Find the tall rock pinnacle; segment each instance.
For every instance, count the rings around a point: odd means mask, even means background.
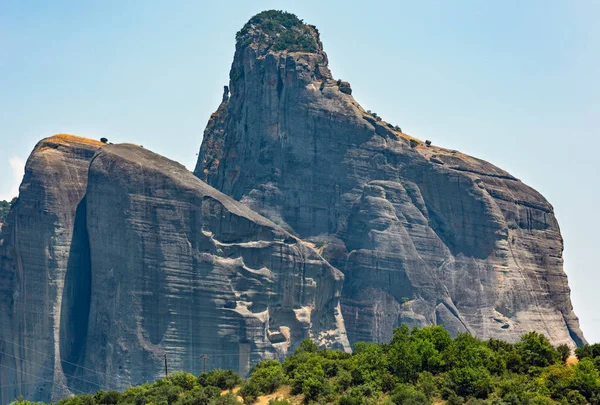
[[[221,104],[208,122],[194,175],[179,164],[135,145],[103,143],[69,135],[58,135],[39,141],[28,160],[20,193],[0,230],[0,405],[5,405],[20,395],[29,400],[55,401],[69,394],[124,388],[162,377],[165,354],[170,368],[198,374],[203,370],[202,354],[210,354],[210,368],[231,368],[244,374],[262,359],[281,359],[308,337],[323,347],[349,350],[356,341],[388,341],[396,325],[444,325],[453,335],[462,332],[514,341],[530,329],[542,332],[555,344],[579,345],[585,342],[572,307],[562,257],[563,243],[552,206],[537,192],[503,170],[474,157],[421,142],[365,110],[354,100],[350,84],[333,78],[316,28],[287,13],[269,10],[252,18],[237,35],[236,52]]]
[[[269,10],[252,18],[237,35],[236,51],[230,74],[231,96],[220,105],[207,124],[195,175],[315,246],[328,261],[346,274],[341,307],[350,341],[386,341],[400,322],[415,325],[442,324],[453,333],[468,331],[484,338],[493,337],[513,341],[531,329],[547,334],[554,343],[583,344],[584,339],[570,301],[568,282],[562,267],[562,240],[552,206],[536,191],[492,164],[454,151],[425,144],[364,110],[354,99],[349,84],[333,78],[316,29],[287,13]]]

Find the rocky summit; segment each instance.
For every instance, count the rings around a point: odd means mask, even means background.
[[[166,358],[170,369],[201,373],[207,354],[212,368],[231,368],[244,374],[261,359],[282,358],[308,337],[323,347],[349,351],[357,341],[387,342],[397,325],[442,325],[454,335],[462,332],[513,341],[531,329],[546,334],[554,344],[582,345],[585,341],[570,302],[570,292],[562,264],[563,243],[552,206],[537,192],[508,173],[484,161],[416,139],[364,109],[353,98],[350,83],[333,78],[317,29],[288,13],[268,10],[253,17],[237,34],[236,51],[221,105],[208,121],[194,174],[179,164],[133,144],[113,145],[64,134],[42,140],[29,157],[18,200],[14,200],[0,233],[0,398],[3,405],[20,395],[28,399],[50,401],[75,393],[124,388],[163,376]]]
[[[555,343],[581,344],[584,340],[570,302],[570,292],[562,265],[563,241],[551,206],[540,194],[505,171],[479,159],[422,142],[363,109],[353,98],[350,84],[333,78],[317,29],[285,13],[265,12],[251,19],[239,33],[227,95],[206,128],[195,175],[314,246],[323,257],[346,275],[342,295],[342,311],[350,343],[363,340],[383,342],[390,338],[393,328],[402,322],[414,325],[442,324],[454,334],[467,331],[484,338],[493,337],[513,341],[529,329],[543,332]],[[304,39],[305,45],[280,49],[289,31]]]

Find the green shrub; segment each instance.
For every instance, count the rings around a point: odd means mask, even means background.
[[[241,384],[243,380],[237,373],[232,370],[226,370],[216,369],[209,372],[200,374],[197,379],[199,384],[203,386],[213,386],[221,388],[223,390],[228,389],[232,389],[237,386]]]
[[[172,383],[174,385],[180,387],[184,390],[190,390],[198,385],[197,378],[191,374],[186,373],[182,372],[178,372],[171,374],[168,378]]]
[[[455,369],[448,371],[446,383],[448,388],[455,392],[458,396],[467,397],[486,398],[493,389],[493,385],[491,377],[487,369],[480,367],[476,368],[466,367]]]
[[[274,398],[276,399],[273,399],[269,400],[268,405],[291,405],[290,402],[284,399]]]
[[[318,378],[310,377],[303,381],[302,386],[302,392],[305,397],[305,402],[315,401],[320,396],[325,393],[325,384],[323,380]]]
[[[519,354],[526,363],[531,367],[545,367],[550,365],[559,360],[560,356],[558,352],[550,343],[547,337],[536,332],[530,332],[521,337],[521,340],[515,345]]]
[[[391,399],[394,404],[401,405],[427,405],[431,404],[431,402],[424,393],[416,390],[412,385],[406,384],[398,384],[394,390]]]
[[[250,380],[257,385],[261,395],[266,394],[270,394],[274,392],[284,383],[285,379],[282,364],[275,360],[268,360],[262,362],[255,366],[251,372]]]
[[[107,391],[99,390],[94,396],[96,404],[105,405],[114,405],[118,404],[122,393],[115,391],[111,391],[105,392]]]
[[[236,35],[236,40],[239,46],[244,47],[255,41],[260,43],[275,51],[279,51],[286,50],[290,51],[315,52],[318,50],[318,44],[312,32],[313,28],[307,25],[294,14],[282,11],[274,10],[268,10],[260,13],[252,17],[242,28]]]
[[[212,399],[209,403],[209,405],[234,405],[241,404],[241,403],[233,393],[229,392],[225,394]]]
[[[7,201],[0,201],[0,223],[3,223],[7,216],[10,210],[12,203]]]
[[[238,394],[242,397],[245,404],[250,404],[254,403],[260,394],[260,390],[258,384],[252,381],[248,381],[247,383],[242,386],[238,392]]]

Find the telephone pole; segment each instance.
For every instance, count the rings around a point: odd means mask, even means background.
[[[165,376],[168,377],[168,370],[167,359],[167,355],[165,352],[164,357],[165,372]]]
[[[205,355],[201,355],[201,359],[202,358],[204,363],[203,368],[205,374],[206,372],[206,359],[210,357],[211,356],[207,355],[203,354]]]

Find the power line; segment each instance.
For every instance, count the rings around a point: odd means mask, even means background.
[[[51,382],[51,383],[59,385],[65,388],[69,391],[78,391],[82,394],[86,394],[87,393],[83,391],[78,389],[68,387],[68,386],[59,382],[52,381],[50,380],[46,380],[46,382]],[[30,376],[34,377],[39,379],[40,377],[22,370],[20,371],[2,364],[0,364],[0,367],[3,367],[13,371],[17,373],[21,373]]]
[[[86,370],[97,374],[106,377],[108,376],[108,372],[102,373],[95,370],[84,367],[78,364],[67,361],[60,357],[58,357],[60,361],[80,368],[83,370]],[[10,341],[2,338],[0,338],[0,340],[10,344],[13,344],[17,346],[43,355],[49,357],[54,357],[50,354],[48,354],[31,348],[20,344],[15,342]]]
[[[45,369],[55,372],[57,370],[54,368],[50,367],[34,362],[30,360],[24,359],[18,357],[0,350],[0,353],[14,358],[20,361],[26,362]],[[63,374],[67,377],[68,377],[79,380],[86,383],[92,384],[100,388],[101,389],[106,388],[108,388],[97,383],[72,375],[68,374],[63,371]]]

